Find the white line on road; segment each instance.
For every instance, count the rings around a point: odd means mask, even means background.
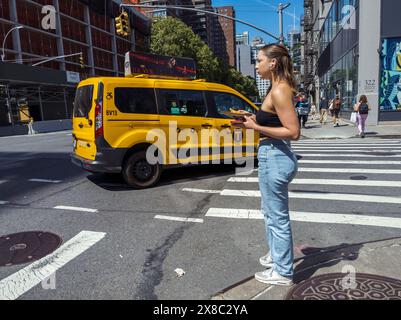
[[[341,173],[362,174],[401,174],[401,170],[397,170],[375,169],[357,169],[329,168],[311,168],[299,167],[298,172],[319,173]]]
[[[384,217],[372,216],[340,214],[332,213],[323,213],[301,212],[290,212],[290,219],[293,221],[304,222],[321,223],[347,224],[395,228],[401,229],[401,218]],[[241,219],[264,219],[264,217],[260,210],[252,210],[217,208],[210,208],[206,214],[207,217]]]
[[[7,201],[0,201],[0,205],[4,205],[10,203]]]
[[[374,203],[401,204],[401,198],[399,197],[378,196],[359,194],[347,194],[319,192],[320,193],[308,192],[289,192],[289,197],[292,199],[314,199],[324,201],[328,200],[339,201],[363,202]],[[249,197],[261,197],[260,191],[256,190],[233,190],[225,189],[221,191],[213,190],[208,190],[206,191],[214,191],[209,193],[220,193],[221,196]],[[183,191],[190,192],[202,192],[202,190],[185,188],[184,187]],[[197,190],[199,191],[192,191]]]
[[[55,180],[39,179],[29,179],[29,181],[34,182],[52,183],[59,183],[62,181],[60,180]]]
[[[307,152],[311,153],[312,152],[329,153],[333,155],[334,155],[339,152],[346,155],[357,153],[368,154],[373,152],[388,153],[399,153],[401,156],[401,150],[384,150],[380,149],[364,150],[351,150],[353,149],[347,150],[314,150],[298,149],[293,150],[297,153],[302,152]]]
[[[0,184],[6,183],[8,181],[6,180],[0,180]]]
[[[86,212],[97,213],[98,211],[98,209],[83,208],[79,207],[63,206],[57,206],[53,208],[55,209],[64,210],[78,211],[82,212]]]
[[[204,221],[203,219],[187,218],[177,217],[169,216],[157,215],[153,218],[157,219],[168,220],[175,221],[186,222],[203,223]]]
[[[106,233],[86,231],[82,231],[51,254],[35,262],[6,278],[0,281],[0,300],[14,300],[34,287],[44,280],[52,275],[59,269],[72,260],[87,250],[99,241],[105,237]]]
[[[356,164],[361,165],[359,164],[366,165],[401,165],[401,161],[360,161],[340,160],[299,160],[298,163],[301,164]]]
[[[309,146],[305,146],[291,147],[295,150],[301,149],[310,150],[317,150],[321,149],[328,150],[349,150],[353,151],[355,149],[362,149],[366,150],[379,149],[388,150],[388,149],[400,151],[401,147],[399,144],[397,147],[389,146],[373,146],[365,147],[361,146],[353,147],[345,146],[341,147],[325,146],[312,146],[314,147]]]
[[[401,156],[401,154],[397,155],[373,155],[367,154],[363,155],[357,154],[304,154],[304,153],[300,155],[305,158],[306,157],[329,157],[333,158],[337,157],[352,158],[376,158],[380,157],[391,158],[400,158]]]
[[[221,192],[217,190],[207,190],[203,189],[189,188],[183,188],[183,191],[188,192],[199,193],[203,193],[218,194]]]
[[[364,186],[379,187],[401,187],[401,181],[388,181],[366,180],[359,181],[353,180],[343,180],[321,179],[294,179],[290,184],[314,185],[324,185],[347,186],[359,186],[366,187]],[[234,177],[227,180],[229,182],[244,183],[258,183],[259,179],[256,177]]]

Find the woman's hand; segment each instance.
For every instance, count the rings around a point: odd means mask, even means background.
[[[244,127],[248,129],[256,129],[257,125],[258,126],[256,122],[256,116],[254,115],[250,116],[244,116],[245,121],[243,123]]]

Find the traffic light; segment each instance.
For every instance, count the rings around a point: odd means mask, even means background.
[[[125,37],[127,37],[130,35],[131,31],[128,13],[124,11],[119,16],[115,18],[116,27],[116,31],[117,35]]]
[[[121,15],[122,19],[122,27],[123,35],[124,37],[128,37],[130,35],[131,31],[130,27],[129,16],[127,12],[123,12]]]
[[[123,32],[122,21],[122,15],[121,15],[117,17],[116,16],[115,21],[116,31],[117,35],[122,36]]]
[[[79,58],[80,67],[83,69],[84,67],[85,69],[85,65],[83,55],[81,54]]]

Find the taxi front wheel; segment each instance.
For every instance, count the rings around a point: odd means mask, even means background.
[[[158,181],[161,175],[161,166],[158,164],[149,164],[146,158],[146,151],[139,151],[129,156],[125,162],[122,171],[123,177],[127,184],[136,189],[141,189],[148,188],[155,185]]]

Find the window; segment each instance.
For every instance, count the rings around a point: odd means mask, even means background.
[[[78,88],[75,96],[74,105],[74,109],[73,111],[74,117],[87,117],[92,105],[93,87],[94,89],[93,85],[87,85],[89,86],[85,86]]]
[[[119,111],[124,113],[145,114],[158,114],[155,100],[154,89],[138,88],[116,88],[114,93],[115,95],[115,104]]]
[[[256,110],[250,105],[245,101],[238,97],[231,94],[217,92],[213,92],[213,95],[216,107],[217,112],[221,115],[226,118],[230,118],[228,116],[223,113],[231,110],[230,109],[230,108],[238,110],[244,110],[248,112],[255,113]]]
[[[203,92],[201,91],[177,90],[160,90],[160,94],[162,102],[164,108],[167,112],[167,114],[178,115],[204,117],[206,116],[207,111],[204,99]]]

